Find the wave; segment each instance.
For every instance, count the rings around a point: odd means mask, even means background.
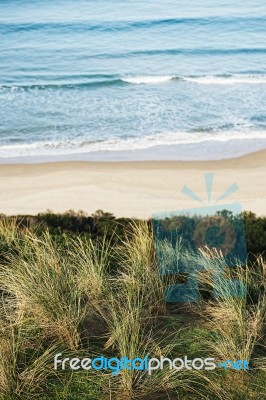
[[[135,77],[125,77],[121,79],[123,81],[128,83],[139,84],[153,84],[164,83],[169,81],[173,79],[177,79],[179,77],[169,76],[137,76]]]
[[[184,81],[196,83],[201,84],[207,84],[224,85],[245,84],[266,84],[266,75],[261,75],[255,76],[257,75],[249,76],[239,76],[235,75],[237,76],[212,76],[190,77],[186,77],[182,78]]]
[[[210,142],[217,143],[221,142],[238,141],[242,143],[246,140],[266,140],[266,131],[244,131],[240,132],[236,131],[206,133],[201,131],[185,132],[180,131],[161,134],[150,135],[140,138],[136,137],[102,140],[70,140],[48,141],[18,144],[8,144],[0,146],[0,158],[24,157],[41,156],[53,156],[77,154],[83,154],[95,152],[128,152],[136,150],[143,150],[158,146],[187,145],[198,145]]]
[[[125,31],[135,29],[149,29],[155,27],[182,25],[203,26],[217,24],[228,25],[243,24],[244,26],[248,23],[253,25],[265,27],[265,16],[244,16],[232,17],[210,16],[212,17],[170,18],[162,19],[140,20],[136,21],[132,20],[107,20],[99,23],[94,21],[84,21],[72,22],[68,21],[54,22],[50,21],[36,22],[31,21],[18,23],[9,22],[0,24],[0,32],[7,33],[37,31],[46,31],[58,33],[67,31],[69,30],[77,32],[96,31],[106,32]]]
[[[76,89],[86,89],[107,86],[132,84],[145,85],[153,85],[166,83],[172,81],[177,81],[207,85],[226,85],[249,84],[266,84],[266,74],[256,74],[254,75],[226,75],[188,76],[166,75],[158,75],[124,76],[125,77],[111,76],[97,76],[79,77],[84,79],[84,81],[78,82],[63,82],[59,80],[52,83],[48,83],[16,84],[17,85],[9,84],[4,84],[0,85],[0,91],[7,90],[12,92],[21,91],[41,90]]]
[[[122,79],[109,77],[111,78],[100,80],[91,80],[89,77],[87,81],[79,82],[64,82],[66,83],[59,82],[43,83],[21,84],[15,84],[17,85],[9,84],[4,84],[0,85],[0,90],[7,89],[11,91],[17,91],[21,90],[25,91],[36,90],[46,90],[69,89],[78,89],[95,88],[103,86],[109,86],[123,83],[122,82]]]
[[[248,47],[250,48],[211,48],[205,47],[207,48],[179,48],[159,49],[155,49],[137,50],[124,52],[114,53],[100,53],[88,56],[92,58],[95,57],[104,59],[107,58],[118,58],[116,59],[125,58],[143,56],[177,55],[196,56],[228,56],[232,55],[232,56],[245,54],[246,55],[266,54],[266,48]]]
[[[198,48],[185,48],[180,47],[180,48],[151,49],[140,50],[138,49],[130,51],[115,52],[104,52],[98,53],[86,54],[83,58],[87,60],[90,59],[119,59],[141,57],[145,57],[173,55],[194,56],[223,56],[245,55],[249,55],[266,54],[266,49],[265,47],[225,48],[212,48],[208,47]],[[51,53],[51,50],[48,51]]]
[[[121,79],[122,81],[133,84],[153,84],[164,83],[173,80],[177,80],[201,84],[231,85],[236,84],[266,84],[266,75],[227,75],[219,76],[221,75],[205,76],[191,76],[185,77],[169,75],[163,76],[145,76],[125,77]]]

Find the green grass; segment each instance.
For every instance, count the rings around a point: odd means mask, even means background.
[[[109,214],[101,227],[101,235],[53,233],[43,225],[23,223],[14,219],[1,219],[0,227],[0,400],[60,400],[71,399],[102,400],[161,399],[261,400],[266,397],[265,384],[266,359],[265,354],[265,339],[266,293],[265,288],[266,264],[262,257],[257,257],[254,263],[222,273],[223,259],[207,249],[203,249],[196,260],[189,254],[192,262],[199,262],[207,270],[199,275],[202,296],[197,304],[184,306],[165,304],[164,293],[166,286],[176,283],[176,277],[162,277],[158,269],[153,239],[149,223],[138,221],[127,221],[123,228],[120,221],[117,228],[113,230],[114,219]],[[253,368],[248,372],[214,370],[216,371],[170,371],[166,368],[155,372],[150,376],[140,371],[123,371],[116,377],[107,372],[76,372],[53,370],[53,357],[58,351],[70,357],[87,355],[113,357],[143,357],[148,354],[153,357],[214,357],[218,360],[233,359],[247,359]],[[240,300],[236,295],[235,278],[248,288]],[[166,264],[173,255],[165,242],[160,256]],[[97,214],[94,218],[95,228],[103,216]],[[86,222],[86,216],[80,215],[80,226]],[[112,232],[106,228],[107,219],[112,224]],[[176,247],[174,257],[179,255]]]

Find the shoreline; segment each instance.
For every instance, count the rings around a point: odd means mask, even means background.
[[[237,158],[261,151],[266,149],[266,137],[263,139],[246,138],[245,140],[231,138],[227,140],[207,140],[202,142],[180,143],[154,145],[142,148],[129,148],[122,150],[115,149],[115,144],[112,144],[112,149],[90,151],[76,152],[68,152],[60,154],[44,154],[36,155],[36,154],[9,156],[10,148],[7,157],[0,157],[0,165],[9,164],[35,164],[65,162],[120,162],[173,161],[191,162],[198,161],[215,161],[228,160],[233,158]]]
[[[196,194],[208,203],[204,179],[204,172],[214,172],[213,199],[217,199],[234,181],[238,184],[239,190],[230,197],[224,200],[221,204],[241,203],[243,210],[252,211],[259,215],[266,215],[266,149],[240,157],[213,161],[113,161],[109,162],[93,161],[70,161],[33,164],[0,164],[0,177],[2,185],[0,196],[0,213],[9,215],[28,214],[34,215],[49,210],[56,212],[64,212],[70,209],[77,211],[81,210],[90,214],[100,209],[104,211],[113,213],[116,217],[129,217],[150,218],[154,213],[175,210],[200,207],[204,205],[192,200],[180,192],[184,185],[190,186]]]

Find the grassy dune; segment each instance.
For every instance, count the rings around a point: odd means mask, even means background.
[[[162,278],[157,267],[154,243],[149,223],[138,221],[114,221],[113,216],[97,214],[92,218],[90,235],[76,231],[74,235],[65,229],[57,231],[58,223],[51,229],[51,215],[43,218],[42,222],[27,218],[24,224],[21,219],[0,219],[0,400],[29,400],[37,398],[41,400],[86,399],[90,400],[125,399],[165,399],[260,400],[266,397],[265,381],[266,373],[265,328],[266,306],[266,261],[258,253],[248,265],[227,271],[227,276],[220,275],[222,260],[215,252],[204,249],[199,252],[197,261],[207,268],[199,276],[201,292],[200,301],[195,304],[165,304],[164,289],[177,281],[175,277]],[[153,372],[151,376],[141,371],[121,371],[117,376],[105,371],[70,372],[53,369],[53,356],[61,351],[67,357],[97,356],[116,357],[145,357],[148,353],[152,357],[214,357],[218,360],[231,359],[247,359],[250,363],[250,371],[221,370],[209,371],[182,370],[171,371],[167,368]],[[239,280],[247,289],[241,298],[227,295],[234,291],[229,278]],[[213,274],[218,274],[221,279],[213,279]],[[106,228],[110,223],[111,231]]]

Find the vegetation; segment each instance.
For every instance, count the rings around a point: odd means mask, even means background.
[[[130,228],[132,220],[125,218],[115,218],[114,215],[99,210],[90,216],[81,211],[76,213],[72,210],[62,214],[56,214],[49,210],[45,213],[39,214],[36,216],[16,216],[17,223],[32,228],[39,233],[47,229],[52,237],[57,239],[58,241],[63,242],[66,236],[84,236],[88,238],[100,240],[105,237],[113,243],[117,243],[121,242]],[[262,255],[266,250],[266,217],[259,217],[251,212],[243,212],[243,218],[248,250],[250,255]],[[0,219],[11,220],[12,222],[13,217],[0,216]]]
[[[249,250],[254,258],[245,266],[236,263],[236,268],[226,268],[222,255],[208,248],[201,248],[198,253],[187,253],[187,262],[192,264],[199,263],[204,267],[196,276],[200,287],[200,297],[198,303],[165,303],[165,290],[186,277],[168,276],[161,275],[158,266],[151,226],[149,222],[115,219],[112,215],[99,212],[90,217],[70,212],[64,215],[45,214],[34,217],[1,218],[0,226],[0,400],[7,400],[54,400],[95,400],[166,399],[260,400],[266,397],[265,382],[266,358],[265,353],[266,281],[266,263],[262,255],[266,247],[265,231],[265,220],[248,213],[244,217]],[[244,371],[216,369],[211,371],[157,369],[149,376],[147,372],[124,370],[113,376],[110,371],[87,371],[53,370],[54,355],[59,352],[68,357],[98,356],[113,357],[144,357],[148,354],[152,357],[214,357],[217,361],[245,359],[250,362],[250,371]],[[165,257],[169,254],[173,245],[167,241],[164,245]],[[261,229],[258,243],[253,237]]]

